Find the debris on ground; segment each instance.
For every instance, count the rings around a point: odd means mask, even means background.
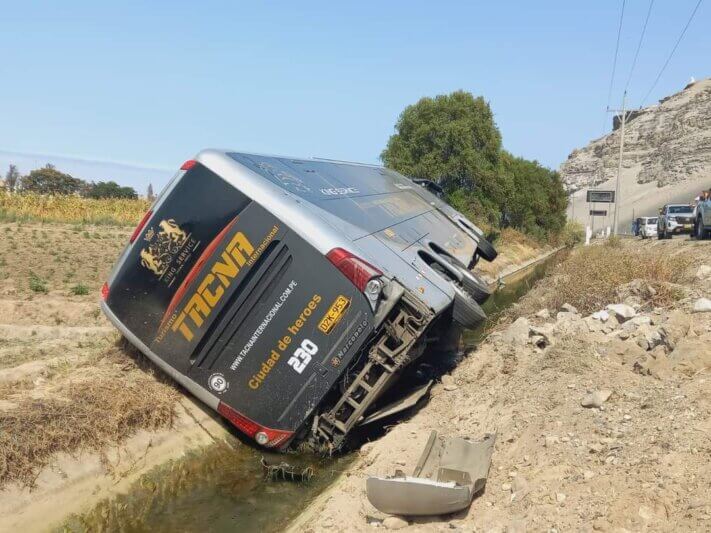
[[[282,462],[274,464],[269,464],[263,456],[260,461],[265,474],[265,479],[274,481],[308,482],[313,478],[314,470],[311,466],[301,468],[291,465],[286,462]]]
[[[437,431],[432,431],[412,475],[408,476],[398,469],[393,477],[368,477],[366,484],[366,491],[368,499],[373,506],[383,512],[395,515],[415,516],[438,515],[454,513],[468,507],[474,498],[485,486],[496,436],[492,434],[485,436],[481,441],[472,441],[459,437],[440,436]]]

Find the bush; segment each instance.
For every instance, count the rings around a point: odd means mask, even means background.
[[[622,239],[617,235],[612,235],[606,239],[603,245],[609,248],[618,248],[622,247]]]
[[[116,198],[135,199],[138,197],[136,191],[130,187],[123,187],[112,181],[104,182],[93,183],[89,185],[85,196],[89,198],[99,199],[106,198]]]
[[[559,237],[559,241],[563,246],[572,247],[584,242],[585,236],[585,231],[582,225],[576,221],[568,221],[561,232]]]
[[[71,288],[70,290],[73,295],[81,296],[90,294],[89,293],[89,288],[84,285],[80,283]]]
[[[61,172],[49,164],[42,168],[33,170],[26,176],[21,179],[21,190],[41,194],[57,194],[68,195],[78,193],[84,184],[82,180]]]
[[[522,301],[516,312],[522,315],[535,312],[543,307],[554,310],[559,309],[563,304],[568,303],[576,307],[581,313],[586,314],[605,308],[607,304],[618,302],[617,292],[618,288],[635,280],[639,280],[655,289],[654,294],[650,300],[653,305],[665,305],[677,299],[678,292],[673,285],[682,281],[687,268],[695,259],[684,255],[669,255],[661,254],[657,251],[632,249],[621,242],[614,246],[596,245],[577,248],[553,271],[552,275],[540,282]]]
[[[30,271],[29,276],[29,287],[31,291],[39,293],[48,293],[47,282],[43,279],[34,273],[35,272]]]

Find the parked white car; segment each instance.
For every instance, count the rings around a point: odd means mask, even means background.
[[[643,239],[657,236],[657,224],[658,220],[657,217],[641,217],[640,222],[639,230],[639,234]]]

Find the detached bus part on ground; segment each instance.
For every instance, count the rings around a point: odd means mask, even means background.
[[[481,441],[474,441],[459,437],[442,436],[433,430],[411,477],[400,470],[396,471],[394,476],[386,477],[369,477],[366,482],[366,494],[372,505],[382,512],[404,516],[446,515],[462,510],[469,506],[476,495],[484,489],[490,467],[496,434],[487,434]]]
[[[391,170],[375,166],[315,159],[299,159],[207,150],[184,164],[140,223],[102,290],[102,310],[124,336],[165,372],[260,446],[283,450],[303,442],[320,451],[337,451],[357,424],[376,418],[379,411],[393,412],[392,407],[379,405],[396,390],[393,386],[429,347],[446,349],[461,328],[475,327],[486,318],[480,306],[490,294],[485,282],[469,269],[481,258],[492,261],[497,254],[478,227],[425,188]]]

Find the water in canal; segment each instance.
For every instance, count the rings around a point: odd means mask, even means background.
[[[266,481],[260,463],[263,453],[245,445],[235,438],[228,442],[212,445],[156,468],[141,478],[128,493],[103,502],[84,515],[71,517],[58,531],[76,531],[169,532],[192,531],[230,532],[235,531],[279,531],[294,518],[338,476],[353,459],[348,455],[331,459],[309,455],[270,455],[265,458],[270,462],[287,461],[299,468],[311,466],[315,474],[311,482],[302,484]],[[493,318],[524,295],[560,256],[556,254],[508,279],[490,298],[484,307],[489,317]],[[471,346],[479,342],[484,334],[484,327],[464,333],[464,345]]]

